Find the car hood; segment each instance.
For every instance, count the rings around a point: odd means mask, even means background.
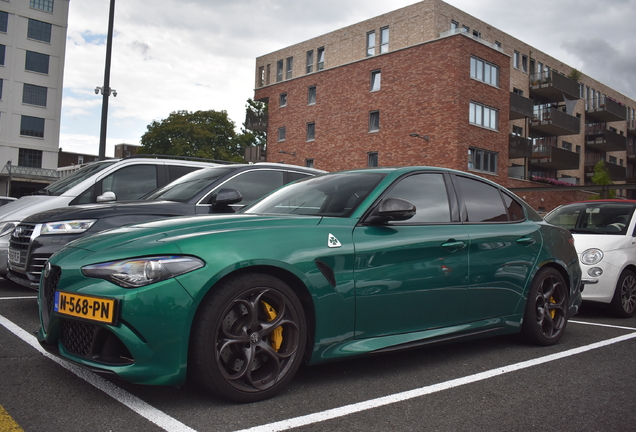
[[[25,223],[44,223],[68,220],[87,219],[100,219],[106,217],[142,214],[164,216],[168,217],[192,214],[193,205],[184,203],[168,201],[132,201],[125,202],[102,204],[72,206],[52,209],[34,214],[24,219]]]
[[[67,249],[81,249],[92,252],[96,252],[100,255],[114,255],[110,259],[116,259],[142,255],[161,254],[169,253],[173,254],[182,252],[183,246],[189,242],[218,233],[226,233],[236,231],[252,231],[266,229],[278,229],[284,232],[292,227],[314,226],[319,224],[322,218],[314,216],[269,216],[240,214],[236,215],[191,216],[166,219],[131,225],[104,231],[74,241],[68,244],[60,253]]]
[[[578,253],[580,254],[586,250],[592,248],[597,248],[602,250],[603,252],[607,252],[624,248],[629,243],[635,241],[631,236],[615,235],[582,234],[573,234],[575,241],[575,247]]]
[[[0,221],[18,221],[22,220],[26,217],[38,212],[58,207],[67,206],[69,202],[69,197],[57,196],[35,195],[31,196],[26,196],[11,202],[0,207]]]

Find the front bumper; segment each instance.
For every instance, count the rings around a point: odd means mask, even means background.
[[[582,283],[584,284],[584,289],[582,293],[582,299],[586,301],[590,301],[602,303],[609,303],[612,301],[615,291],[622,269],[610,263],[605,259],[598,264],[591,266],[580,264],[583,275]],[[589,271],[594,267],[599,268],[603,271],[602,276],[596,277],[590,276]]]

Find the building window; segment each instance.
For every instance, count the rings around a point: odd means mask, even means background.
[[[44,118],[40,118],[28,116],[23,115],[21,118],[20,135],[44,138],[44,130],[45,120]]]
[[[306,134],[306,141],[314,141],[315,137],[315,123],[313,122],[309,122],[311,123],[307,123]]]
[[[266,71],[266,82],[265,80],[266,85],[269,85],[271,82],[271,64],[267,64]]]
[[[522,55],[521,64],[522,71],[525,73],[528,73],[528,56],[526,55]]]
[[[617,163],[617,157],[613,156],[609,156],[609,163],[616,165]]]
[[[324,47],[322,47],[317,49],[317,70],[322,70],[324,69],[325,57],[325,51]]]
[[[279,128],[278,129],[278,141],[285,141],[286,137],[286,129],[285,127],[281,127]]]
[[[278,60],[277,63],[276,82],[281,82],[283,78],[283,66],[284,68],[283,60]]]
[[[47,101],[47,87],[38,86],[25,83],[23,87],[23,96],[22,103],[27,104],[41,106],[46,107]]]
[[[519,126],[514,126],[513,124],[512,129],[512,135],[515,136],[523,136],[523,128]]]
[[[41,10],[47,12],[53,12],[53,5],[54,1],[52,0],[30,0],[30,7]]]
[[[306,56],[306,73],[308,74],[313,72],[313,58],[314,54],[313,50],[309,50],[311,51],[307,51]]]
[[[30,51],[26,51],[25,70],[30,71],[46,74],[48,74],[49,68],[49,55],[39,53]]]
[[[381,72],[380,70],[376,70],[371,72],[370,89],[371,92],[380,90],[381,86]]]
[[[3,88],[3,81],[5,80],[1,79],[0,80],[0,100],[2,100]]]
[[[308,87],[308,105],[314,105],[316,102],[316,86],[312,86]]]
[[[451,20],[451,31],[454,31],[458,29],[459,27],[459,23],[457,21]]]
[[[279,97],[279,107],[283,107],[287,106],[287,93],[281,93]]]
[[[378,165],[378,152],[370,152],[367,154],[368,158],[368,167],[377,167]]]
[[[0,11],[0,32],[2,32],[6,33],[8,28],[8,13],[3,11]]]
[[[263,66],[261,66],[260,68],[259,66],[258,79],[258,87],[262,87],[264,85],[265,79],[265,70]]]
[[[314,159],[306,159],[305,162],[305,166],[310,168],[314,168]]]
[[[28,24],[27,38],[49,43],[50,43],[51,39],[51,34],[52,24],[32,19],[29,19]]]
[[[4,65],[5,64],[5,60],[6,46],[4,45],[0,45],[0,65]]]
[[[290,79],[292,78],[293,66],[293,57],[288,57],[286,60],[286,79]]]
[[[464,25],[463,24],[461,31],[464,33],[468,33],[470,32],[470,28],[468,26]]]
[[[495,45],[497,48],[501,50],[502,46],[501,42],[497,41],[495,41]]]
[[[490,107],[474,102],[470,102],[469,113],[469,122],[474,125],[476,125],[495,130],[498,130],[498,110],[494,108]]]
[[[520,54],[519,52],[515,50],[514,52],[513,59],[513,64],[514,68],[519,69],[520,67]]]
[[[564,141],[562,143],[562,148],[569,151],[572,151],[573,145],[572,147],[572,143]]]
[[[521,96],[523,96],[524,95],[524,91],[515,87],[513,87],[513,93],[517,94]]]
[[[369,56],[373,56],[375,53],[375,31],[367,32],[366,56],[368,57]]]
[[[28,149],[23,149],[19,149],[18,161],[18,165],[23,167],[42,168],[42,151],[38,150]]]
[[[379,111],[371,111],[369,114],[369,132],[378,132],[380,128],[380,115]]]
[[[388,26],[380,29],[380,53],[385,53],[389,51],[389,28]]]
[[[481,37],[481,33],[479,31],[475,30],[473,30],[473,37],[477,39],[480,39]]]
[[[497,173],[497,161],[498,157],[497,153],[481,149],[470,147],[468,154],[468,169],[471,170],[478,171],[495,174]]]
[[[493,64],[487,62],[476,57],[471,56],[470,63],[470,70],[471,78],[496,86],[498,86],[499,82],[499,67]]]

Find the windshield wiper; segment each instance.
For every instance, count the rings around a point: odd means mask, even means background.
[[[30,194],[28,195],[51,195],[50,191],[49,191],[46,189],[41,189],[37,191]]]

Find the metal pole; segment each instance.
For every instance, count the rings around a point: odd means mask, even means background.
[[[110,7],[108,28],[106,52],[106,56],[104,78],[104,82],[102,90],[103,97],[100,136],[98,160],[105,160],[107,128],[108,112],[108,101],[111,91],[109,85],[110,78],[111,60],[112,46],[113,28],[115,5],[115,0],[110,0]]]

